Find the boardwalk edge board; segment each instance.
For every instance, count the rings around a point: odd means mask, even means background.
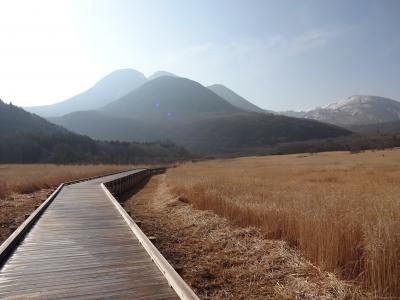
[[[0,247],[0,268],[7,261],[8,257],[17,246],[29,230],[35,223],[39,219],[41,215],[56,197],[64,186],[68,184],[62,183],[27,219],[4,241]]]
[[[186,300],[199,299],[193,291],[174,269],[147,237],[139,227],[132,219],[103,183],[101,183],[101,186],[108,197],[113,204],[124,219],[131,230],[146,251],[160,270],[180,299]]]

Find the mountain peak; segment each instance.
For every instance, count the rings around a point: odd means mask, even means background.
[[[225,86],[221,84],[214,84],[212,85],[207,87],[207,88],[221,97],[231,104],[237,107],[246,111],[257,112],[262,113],[265,111],[244,98]]]
[[[114,85],[121,86],[127,83],[138,80],[143,82],[143,84],[146,80],[146,78],[143,73],[140,72],[133,69],[125,68],[127,69],[119,69],[112,72],[107,75],[97,82],[94,86],[95,87],[99,87],[103,88],[106,86],[112,86]]]
[[[27,107],[26,110],[37,114],[46,117],[61,116],[76,111],[97,109],[125,95],[133,90],[147,81],[146,77],[142,73],[132,69],[119,69],[107,75],[97,82],[93,87],[82,93],[58,103],[50,105],[33,107]]]
[[[215,88],[219,88],[228,89],[225,85],[217,83],[218,84],[214,84],[207,87],[210,89]]]
[[[117,74],[132,75],[136,75],[145,77],[143,73],[137,70],[130,68],[120,68],[122,69],[117,69],[113,71],[104,77],[107,77],[112,76]]]
[[[149,75],[148,80],[152,80],[160,77],[170,76],[168,77],[178,77],[178,76],[172,73],[166,71],[160,70],[158,71],[157,71],[150,76]]]

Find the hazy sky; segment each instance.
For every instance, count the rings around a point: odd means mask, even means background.
[[[263,108],[279,110],[290,109],[303,109],[325,104],[355,94],[375,94],[400,100],[400,1],[378,0],[374,1],[362,0],[302,0],[250,1],[218,0],[100,1],[64,1],[58,0],[40,1],[0,0],[0,96],[4,101],[23,106],[55,103],[81,92],[112,71],[119,68],[133,68],[142,72],[147,76],[158,70],[166,70],[197,81],[205,85],[222,83]]]

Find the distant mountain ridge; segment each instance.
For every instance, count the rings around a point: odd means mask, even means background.
[[[362,95],[355,95],[328,105],[305,111],[286,111],[276,112],[260,108],[228,88],[220,84],[215,84],[207,87],[214,94],[238,109],[243,111],[272,114],[278,114],[298,118],[311,119],[336,125],[346,127],[357,125],[392,122],[400,120],[400,102],[385,97]],[[121,69],[113,72],[106,76],[87,91],[56,104],[24,108],[43,117],[58,117],[75,112],[80,111],[104,109],[123,114],[125,108],[122,100],[116,104],[111,103],[122,99],[148,83],[161,78],[178,79],[185,79],[167,71],[158,71],[147,78],[141,73],[132,69]],[[162,93],[154,91],[151,97],[158,97],[159,100],[152,99],[151,107],[147,107],[147,112],[143,111],[144,107],[139,107],[137,111],[128,108],[129,113],[125,117],[133,117],[148,116],[149,111],[153,109],[153,114],[162,113],[171,119],[179,111],[181,119],[195,116],[183,110],[187,102],[181,102],[181,107],[177,106],[169,109],[161,105],[160,100],[171,95],[168,91]],[[186,99],[190,99],[192,95],[185,94]],[[208,95],[205,99],[212,97]],[[138,92],[134,98],[138,97]]]
[[[346,99],[335,102],[325,106],[302,112],[282,112],[282,114],[316,120],[341,126],[348,126],[391,122],[400,120],[400,102],[392,99],[377,96],[363,95],[355,95]]]
[[[400,119],[400,102],[387,98],[375,96],[356,95],[348,98],[328,105],[324,107],[313,110],[306,113],[305,117],[335,124],[345,125],[368,124],[395,121]]]
[[[99,82],[90,90],[77,96],[84,105],[80,105],[86,109],[79,109],[61,116],[48,117],[49,120],[70,130],[96,139],[151,142],[168,139],[198,154],[213,154],[232,153],[237,150],[243,152],[255,147],[264,147],[284,142],[301,141],[309,139],[330,138],[351,134],[347,130],[334,126],[310,120],[303,120],[273,115],[251,103],[228,88],[221,85],[214,85],[207,88],[195,81],[181,77],[165,71],[158,71],[147,79],[144,75],[133,70],[118,70]],[[120,76],[124,77],[124,95],[116,93]],[[97,101],[93,98],[87,96],[102,89],[108,92],[101,94],[101,101]],[[129,84],[133,74],[139,79],[136,87]],[[72,100],[67,100],[53,106],[69,104]]]
[[[6,115],[0,125],[0,134],[7,134],[7,140],[0,140],[0,162],[2,153],[12,153],[7,144],[17,147],[36,149],[41,156],[41,162],[47,156],[52,155],[51,161],[85,161],[92,159],[100,161],[110,159],[107,155],[114,152],[116,144],[127,160],[139,148],[150,151],[149,157],[154,157],[154,151],[160,146],[165,157],[171,157],[170,149],[182,156],[188,157],[187,152],[178,147],[166,145],[166,150],[156,141],[167,140],[185,147],[196,154],[222,156],[227,155],[265,153],[266,149],[272,153],[280,153],[282,148],[292,151],[319,149],[347,149],[360,146],[367,148],[374,143],[368,141],[364,132],[380,133],[385,131],[396,136],[400,121],[400,103],[391,99],[375,96],[356,95],[329,105],[301,112],[289,111],[278,113],[262,109],[223,85],[217,84],[206,87],[195,81],[164,71],[158,71],[147,78],[140,72],[129,69],[122,69],[109,74],[88,90],[67,100],[52,105],[28,108],[62,127],[56,126],[32,114],[20,117],[26,113],[22,109],[10,106],[16,116]],[[360,132],[364,139],[349,143],[354,136],[351,131]],[[385,145],[394,145],[399,141],[388,138]],[[124,142],[97,142],[90,138]],[[149,149],[145,144],[131,143],[132,141],[150,143]],[[2,108],[9,105],[0,102],[0,113]],[[385,124],[376,129],[375,123]],[[68,154],[60,160],[59,156],[63,157],[63,152]],[[320,146],[318,140],[324,140]],[[7,119],[11,127],[6,125]],[[13,120],[19,121],[12,125]]]

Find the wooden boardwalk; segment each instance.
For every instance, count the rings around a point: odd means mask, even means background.
[[[133,233],[128,225],[104,191],[100,184],[104,182],[123,177],[139,171],[132,171],[65,186],[60,192],[3,265],[0,271],[0,299],[57,299],[61,298],[84,299],[178,299],[177,295],[169,285],[166,279]]]

